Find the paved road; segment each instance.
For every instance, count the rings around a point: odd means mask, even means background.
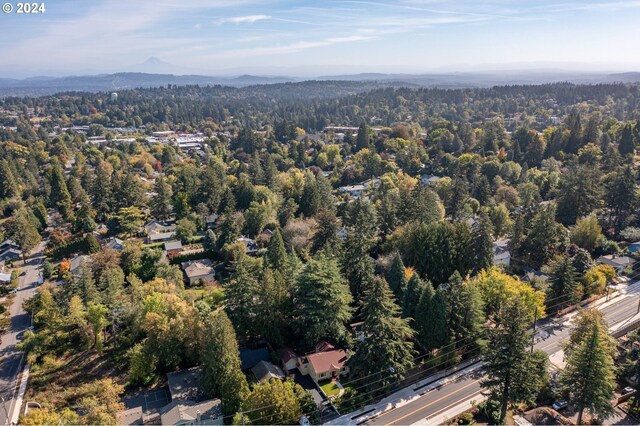
[[[481,392],[480,381],[482,376],[480,372],[475,372],[428,392],[412,402],[394,409],[371,420],[366,424],[377,425],[396,425],[422,423],[428,423],[431,418],[441,415],[449,409],[472,399]],[[601,309],[610,326],[619,325],[637,314],[639,303],[640,281],[628,287],[627,293],[612,299],[611,304]],[[535,345],[535,349],[542,349],[550,355],[562,350],[562,342],[568,338],[570,327],[566,322],[554,324],[539,330],[536,335],[539,340]]]
[[[15,397],[17,393],[17,381],[23,365],[23,352],[19,351],[16,346],[22,336],[23,332],[31,326],[31,319],[23,308],[23,302],[34,295],[40,276],[40,268],[44,259],[43,252],[46,242],[42,242],[32,253],[25,265],[18,261],[16,265],[24,275],[20,276],[18,290],[10,309],[11,320],[9,328],[2,336],[2,342],[0,346],[0,355],[2,359],[0,369],[0,405],[0,424],[7,424],[14,410],[19,410],[21,407],[15,407]]]

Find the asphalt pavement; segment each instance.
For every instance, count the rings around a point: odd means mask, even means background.
[[[420,423],[429,423],[430,420],[454,407],[477,397],[481,391],[480,382],[482,374],[479,370],[447,383],[435,389],[431,390],[407,404],[400,406],[370,420],[366,424],[375,425],[400,425]],[[627,289],[626,293],[620,295],[603,305],[601,309],[610,326],[616,326],[626,322],[638,313],[639,302],[640,282],[636,282]],[[543,350],[551,355],[561,350],[563,342],[568,339],[570,327],[570,319],[564,319],[550,323],[539,329],[536,334],[535,348]],[[571,318],[576,314],[571,314]]]
[[[42,242],[27,259],[27,264],[23,265],[21,261],[16,262],[15,266],[22,274],[19,279],[18,289],[12,304],[9,309],[11,319],[9,327],[1,337],[0,350],[1,363],[0,368],[0,403],[2,407],[0,411],[0,424],[8,424],[13,416],[14,411],[21,408],[16,406],[16,397],[18,385],[18,379],[24,363],[24,353],[16,347],[25,332],[31,325],[31,317],[24,311],[23,302],[34,295],[40,278],[41,265],[44,259],[43,251],[46,243]]]

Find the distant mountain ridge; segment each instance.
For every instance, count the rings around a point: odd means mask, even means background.
[[[314,79],[307,79],[285,76],[263,76],[246,74],[238,76],[209,76],[193,74],[182,75],[138,72],[125,72],[110,74],[56,77],[39,76],[22,79],[0,78],[0,96],[40,96],[69,91],[84,91],[88,92],[113,91],[136,88],[156,87],[170,85],[223,85],[236,87],[306,81],[304,80],[380,82],[384,84],[449,88],[482,87],[523,84],[539,84],[563,81],[586,84],[605,83],[631,83],[640,82],[640,72],[600,73],[582,73],[556,70],[540,71],[516,71],[477,72],[473,73],[403,74],[368,73],[347,75],[321,76]],[[152,65],[154,68],[163,67],[165,63],[156,58],[151,58],[142,64]]]

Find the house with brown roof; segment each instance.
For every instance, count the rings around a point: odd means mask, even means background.
[[[308,375],[317,383],[321,381],[336,378],[349,374],[349,368],[346,364],[348,357],[348,353],[342,349],[337,349],[331,344],[325,342],[321,342],[316,345],[316,352],[299,357],[298,362],[298,369],[302,375]]]
[[[614,254],[612,255],[604,255],[599,257],[595,263],[607,265],[613,267],[619,275],[623,274],[626,269],[633,266],[636,262],[636,260],[630,257],[626,256],[619,256]]]
[[[200,402],[195,402],[191,400],[175,400],[161,409],[160,416],[162,425],[182,426],[203,425],[223,425],[223,413],[221,400],[217,398]]]
[[[194,285],[197,281],[202,280],[215,280],[215,269],[210,259],[200,259],[198,260],[193,260],[181,263],[181,266],[186,275],[190,285]]]

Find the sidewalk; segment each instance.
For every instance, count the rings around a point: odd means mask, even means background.
[[[421,425],[425,426],[430,425],[439,425],[447,423],[451,419],[472,408],[485,401],[488,397],[479,393],[468,400],[454,405],[439,413],[437,413],[419,422],[412,424],[415,425]]]
[[[368,405],[357,411],[346,414],[326,423],[329,425],[356,425],[367,421],[388,411],[410,403],[416,399],[421,397],[426,392],[478,370],[483,365],[476,359],[469,359],[456,366],[454,372],[449,369],[440,371],[410,386],[396,392],[376,403]]]
[[[476,360],[467,360],[456,367],[456,373],[446,375],[447,370],[441,371],[424,379],[417,383],[396,392],[376,403],[368,405],[359,410],[344,415],[327,423],[331,425],[355,425],[363,423],[386,412],[410,403],[428,391],[482,368],[482,364]],[[623,288],[616,289],[615,293],[610,294],[608,300],[604,297],[585,305],[582,309],[593,308],[600,309],[615,304],[622,298],[631,296],[640,290],[639,280]],[[429,418],[419,424],[439,424],[471,408],[472,399],[476,404],[484,399],[483,395],[478,395],[474,398],[447,408],[446,411]],[[567,327],[579,311],[575,310],[560,318],[551,319],[544,325],[539,324],[538,328],[553,324],[562,327]],[[544,329],[536,331],[534,340],[538,341],[547,333]],[[630,319],[620,322],[611,327],[613,332],[622,325],[627,323]],[[558,364],[562,366],[563,362],[559,359],[552,359]],[[640,317],[640,313],[632,318]]]
[[[30,363],[26,362],[23,369],[21,379],[19,390],[17,395],[15,399],[15,405],[12,406],[11,420],[11,424],[18,424],[18,422],[21,411],[23,400],[27,387],[28,380],[30,372]]]

